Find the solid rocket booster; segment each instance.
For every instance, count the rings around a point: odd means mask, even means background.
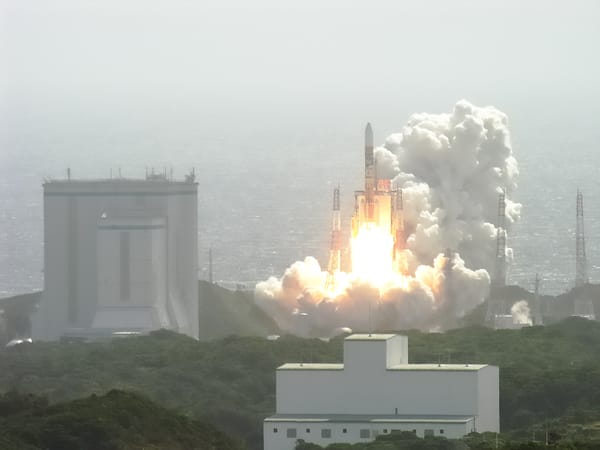
[[[367,222],[374,222],[374,211],[375,177],[375,163],[374,159],[373,136],[372,128],[370,123],[367,123],[365,131],[365,199],[366,203],[365,207],[366,211],[366,218]]]

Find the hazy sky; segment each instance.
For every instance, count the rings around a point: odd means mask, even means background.
[[[325,103],[380,103],[390,98],[426,98],[444,95],[453,100],[492,92],[522,96],[555,92],[598,95],[600,74],[597,49],[600,42],[600,1],[511,0],[499,1],[472,0],[412,1],[248,1],[124,0],[0,0],[2,18],[0,35],[1,93],[7,103],[17,108],[23,102],[61,99],[132,102],[155,97],[173,98],[216,107],[227,105],[250,109],[317,99]]]
[[[349,203],[363,164],[361,146],[365,121],[374,123],[375,142],[380,145],[388,134],[399,131],[411,112],[447,113],[463,97],[478,105],[493,105],[508,113],[515,151],[521,170],[519,197],[524,206],[522,236],[536,236],[538,240],[523,238],[522,253],[536,255],[542,246],[556,253],[546,240],[546,225],[551,236],[558,236],[566,224],[554,219],[564,205],[572,205],[577,185],[589,193],[597,192],[596,174],[600,108],[600,0],[513,0],[366,1],[286,0],[0,0],[0,229],[8,230],[0,254],[13,255],[6,277],[11,288],[28,285],[27,277],[41,267],[41,177],[63,176],[68,165],[80,177],[108,176],[110,168],[123,167],[127,176],[143,176],[145,166],[174,167],[179,176],[194,165],[202,176],[202,244],[231,241],[230,233],[252,239],[274,254],[280,245],[260,236],[279,233],[286,246],[288,225],[266,228],[269,223],[251,226],[238,218],[270,213],[280,199],[291,199],[280,219],[319,210],[322,218],[305,224],[301,242],[320,234],[328,241],[330,183],[346,180],[345,195]],[[538,200],[542,191],[559,200],[549,206]],[[284,253],[275,264],[279,272],[290,262]],[[545,267],[564,279],[564,267]],[[260,200],[263,213],[245,210]],[[569,240],[559,254],[566,255],[574,248]],[[536,261],[548,261],[556,255],[543,253]],[[263,269],[272,262],[272,254],[259,268]],[[223,205],[229,205],[232,213],[223,214]],[[298,257],[316,252],[299,250]],[[16,283],[14,267],[22,275]]]

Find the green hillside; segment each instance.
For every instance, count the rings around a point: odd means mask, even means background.
[[[281,333],[275,322],[254,303],[253,291],[232,291],[205,281],[199,281],[199,319],[200,339],[205,340],[222,338],[230,335],[247,336],[260,336],[265,337],[269,335]]]
[[[94,343],[37,343],[0,350],[0,391],[15,389],[21,392],[45,395],[52,402],[71,400],[118,389],[141,393],[157,403],[186,415],[212,423],[226,433],[244,440],[249,449],[262,449],[262,419],[274,412],[275,368],[282,363],[293,361],[334,362],[342,360],[342,338],[327,342],[284,336],[276,341],[253,337],[231,337],[203,343],[171,332],[161,331],[142,337],[123,338]],[[595,425],[600,419],[600,323],[574,318],[550,326],[496,331],[482,327],[472,327],[431,334],[408,330],[410,362],[478,362],[500,365],[501,427],[515,438],[526,438],[549,423],[559,435],[595,436],[599,431]]]
[[[125,449],[138,450],[157,450],[161,449],[180,450],[196,449],[201,450],[237,450],[242,448],[212,426],[172,412],[140,396],[120,391],[113,390],[102,396],[93,395],[84,399],[51,405],[43,398],[30,395],[22,395],[12,392],[0,397],[0,448],[15,450],[23,449],[66,450],[120,450]]]

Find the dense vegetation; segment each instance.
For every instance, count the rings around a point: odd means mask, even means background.
[[[14,390],[46,396],[53,403],[99,394],[115,389],[141,393],[157,403],[191,417],[211,422],[228,434],[244,440],[249,449],[262,449],[262,419],[274,411],[274,370],[281,363],[293,361],[333,362],[342,360],[342,338],[327,342],[284,336],[277,341],[248,337],[231,337],[211,342],[200,342],[163,330],[145,337],[124,338],[95,343],[43,343],[25,344],[0,351],[0,391]],[[547,425],[562,438],[589,439],[600,434],[596,425],[600,420],[600,323],[573,318],[551,326],[495,331],[481,327],[471,327],[433,334],[408,331],[410,362],[479,362],[499,365],[501,369],[501,427],[512,438],[528,439],[536,429],[540,433]]]
[[[241,447],[210,425],[174,413],[146,399],[134,394],[113,390],[102,396],[93,395],[87,398],[49,406],[47,400],[41,397],[10,392],[0,397],[0,448],[15,450],[80,450],[161,449],[184,450],[192,449],[203,450],[237,450]]]

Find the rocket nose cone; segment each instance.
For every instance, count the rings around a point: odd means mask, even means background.
[[[372,128],[370,123],[367,123],[365,131],[365,145],[368,146],[373,146],[373,135]]]

